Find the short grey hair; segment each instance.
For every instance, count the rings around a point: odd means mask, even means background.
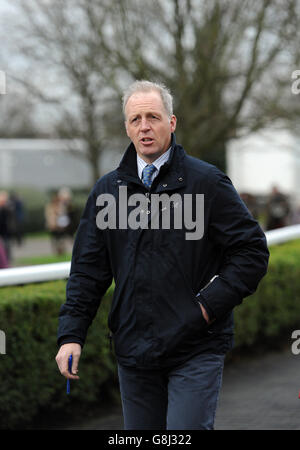
[[[173,115],[173,98],[168,88],[164,84],[160,83],[151,82],[146,80],[138,80],[133,83],[124,91],[122,100],[123,108],[123,113],[126,120],[125,109],[126,105],[130,97],[134,94],[138,92],[146,92],[157,91],[160,95],[164,106],[166,111],[169,118]]]

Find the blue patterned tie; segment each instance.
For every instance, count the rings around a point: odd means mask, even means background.
[[[151,187],[152,181],[151,182],[152,175],[156,169],[156,168],[152,163],[151,165],[147,165],[143,170],[142,175],[142,179],[143,183],[148,189]]]

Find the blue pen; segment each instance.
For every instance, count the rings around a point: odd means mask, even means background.
[[[68,369],[71,374],[72,372],[72,355],[70,355],[68,359]],[[67,379],[67,394],[70,394],[70,379]]]

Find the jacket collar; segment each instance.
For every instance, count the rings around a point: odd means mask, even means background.
[[[183,187],[185,184],[185,180],[186,176],[183,162],[185,155],[185,151],[181,146],[176,144],[175,134],[171,133],[171,149],[168,161],[161,167],[158,175],[154,180],[152,184],[151,190],[158,192],[166,190],[175,189],[178,187]],[[117,170],[117,174],[118,178],[128,182],[130,181],[144,186],[138,176],[136,152],[135,148],[132,142],[128,146]]]

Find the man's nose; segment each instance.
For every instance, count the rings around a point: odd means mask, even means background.
[[[150,125],[148,119],[146,118],[142,118],[141,121],[141,130],[144,131],[148,130],[150,129]]]

